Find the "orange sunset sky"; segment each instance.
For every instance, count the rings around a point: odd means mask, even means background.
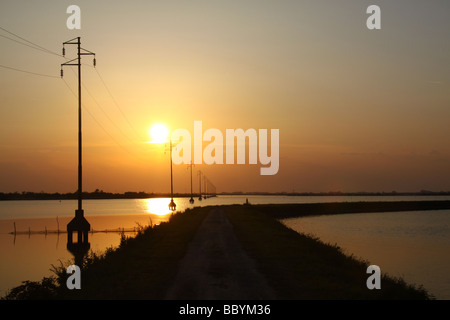
[[[149,128],[156,123],[163,123],[171,130],[183,127],[193,133],[194,120],[202,120],[203,128],[232,129],[280,129],[279,172],[272,176],[260,176],[260,165],[197,165],[193,171],[202,170],[219,191],[326,192],[450,190],[450,2],[446,0],[416,1],[312,1],[238,0],[68,1],[43,1],[1,0],[0,8],[0,192],[74,192],[77,188],[77,99],[71,91],[77,92],[76,68],[65,67],[63,81],[59,76],[62,57],[30,47],[30,42],[59,54],[64,41],[80,36],[83,48],[96,53],[97,69],[92,68],[92,57],[83,57],[83,190],[170,192],[169,156],[163,145],[149,144]],[[190,186],[187,165],[174,166],[174,192],[188,192]],[[81,30],[68,30],[66,8],[73,3],[81,7]],[[368,30],[366,8],[373,3],[381,7],[381,30]],[[66,46],[66,59],[76,58],[76,46]]]

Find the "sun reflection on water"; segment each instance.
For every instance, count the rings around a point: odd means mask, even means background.
[[[146,210],[146,212],[150,214],[161,215],[167,215],[172,213],[172,212],[169,208],[170,198],[153,198],[149,199],[145,199],[144,202]]]

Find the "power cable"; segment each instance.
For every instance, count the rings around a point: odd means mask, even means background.
[[[95,70],[104,86],[112,99],[114,103],[121,113],[122,115],[129,125],[133,130],[137,137],[140,138],[135,128],[128,119],[122,110],[114,97],[106,84],[103,78],[99,72],[97,68],[95,68]]]
[[[16,68],[3,65],[0,65],[0,67],[1,67],[12,70],[16,71],[30,74],[40,76],[54,78],[59,78],[58,76],[43,74],[29,71],[25,70],[19,69]]]
[[[121,134],[131,142],[133,143],[133,142],[122,130],[118,125],[113,122],[113,121],[100,105],[88,89],[83,83],[83,87],[95,103],[106,117],[118,130]]]
[[[50,54],[57,55],[55,56],[63,57],[63,56],[57,53],[43,47],[22,37],[0,26],[0,29],[28,43],[41,50]],[[13,39],[7,38],[11,40]],[[13,41],[15,41],[14,39]],[[16,42],[18,42],[17,40]]]
[[[84,110],[88,113],[101,129],[113,140],[116,144],[127,152],[134,156],[130,151],[123,146],[106,130],[101,124],[93,115],[89,110],[90,109],[86,108],[84,104],[82,102],[82,106]],[[76,93],[75,93],[64,78],[63,79],[64,83],[74,96],[77,97]]]

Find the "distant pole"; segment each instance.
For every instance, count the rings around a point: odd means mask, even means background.
[[[13,243],[15,246],[16,234],[16,224],[14,220],[14,239]]]
[[[170,165],[171,181],[171,199],[173,202],[173,180],[172,163],[172,142],[170,139]]]
[[[202,173],[199,169],[198,173],[199,177],[199,198],[200,202],[202,199],[202,195],[201,184],[201,179],[202,181],[201,176]]]
[[[190,178],[191,186],[191,199],[192,197],[193,192],[192,188],[193,186],[192,179],[192,162],[190,165],[190,176],[191,180]]]
[[[192,173],[192,169],[193,163],[191,162],[189,166],[190,166],[190,175],[191,191],[191,197],[189,201],[191,204],[194,203],[193,194],[193,186]]]
[[[171,201],[169,204],[169,208],[171,211],[175,211],[176,209],[176,205],[173,199],[173,180],[172,163],[172,141],[170,138],[170,166],[171,184]]]

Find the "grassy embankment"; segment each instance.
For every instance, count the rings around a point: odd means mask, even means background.
[[[381,282],[382,290],[368,290],[366,286],[367,276],[366,271],[367,263],[344,255],[337,247],[324,244],[318,240],[296,233],[286,227],[275,218],[323,213],[330,214],[335,213],[439,209],[450,208],[450,201],[437,203],[428,202],[424,208],[418,202],[413,209],[408,203],[399,204],[326,204],[243,206],[225,206],[227,215],[234,227],[235,232],[242,245],[255,260],[258,268],[276,292],[279,299],[425,299],[430,298],[425,290],[408,285],[400,279],[394,279],[384,275]],[[184,213],[174,215],[169,222],[143,230],[135,238],[125,239],[117,250],[108,250],[103,256],[89,255],[82,269],[82,289],[69,291],[66,287],[65,266],[56,267],[57,277],[39,282],[29,282],[12,290],[7,298],[16,299],[162,299],[177,270],[177,263],[185,254],[189,241],[193,238],[198,227],[210,209],[205,207],[188,210]]]
[[[303,207],[295,205],[270,205],[268,206],[233,207],[227,208],[227,215],[234,227],[235,232],[238,238],[251,257],[255,259],[258,267],[277,294],[279,299],[409,299],[428,299],[433,298],[425,289],[405,283],[402,279],[391,277],[382,273],[381,290],[369,290],[366,285],[366,280],[370,275],[366,273],[368,262],[343,254],[339,247],[323,243],[319,240],[300,234],[286,227],[273,217],[311,215],[310,211],[302,211],[306,208],[325,207],[321,205],[308,205]],[[353,208],[353,204],[348,207],[338,205],[339,209],[345,212]]]
[[[89,253],[81,267],[81,290],[68,290],[66,286],[67,275],[66,268],[73,262],[66,262],[60,266],[55,267],[55,277],[45,278],[38,282],[26,282],[22,285],[11,290],[4,298],[9,299],[144,299],[162,299],[167,287],[177,271],[177,262],[184,256],[188,244],[206,215],[209,209],[205,208],[198,208],[173,215],[169,221],[156,226],[143,228],[135,237],[123,239],[117,249],[110,249],[100,255]]]

